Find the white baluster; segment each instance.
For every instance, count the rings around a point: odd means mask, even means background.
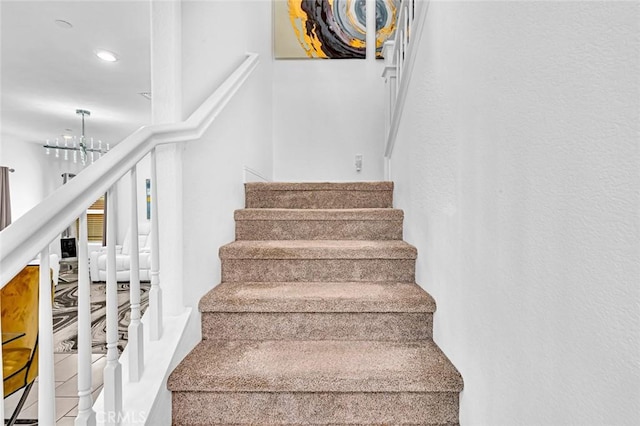
[[[130,220],[131,240],[130,281],[130,303],[131,307],[130,320],[128,331],[129,361],[129,380],[136,383],[141,377],[143,369],[144,350],[143,341],[143,326],[140,320],[140,289],[139,266],[138,214],[137,203],[137,171],[135,165],[131,170],[130,174],[131,182],[131,216]]]
[[[107,201],[109,208],[107,216],[107,272],[106,295],[106,341],[107,345],[106,364],[104,370],[104,397],[105,419],[109,425],[119,425],[122,409],[122,371],[117,347],[118,343],[118,310],[116,264],[116,242],[117,228],[115,186],[111,186],[107,193]]]
[[[405,26],[406,30],[405,35],[406,33],[405,42],[405,51],[411,37],[411,19],[409,13],[408,13],[406,14],[405,15]]]
[[[414,19],[415,8],[415,4],[413,0],[412,0],[410,1],[409,1],[407,6],[409,11],[409,19],[412,23]]]
[[[394,55],[395,76],[394,81],[393,93],[397,95],[398,89],[398,49],[396,45],[393,55]],[[395,95],[393,98],[393,103],[395,108]]]
[[[401,33],[400,54],[400,58],[399,67],[400,65],[399,73],[400,77],[399,78],[401,81],[404,77],[404,72],[403,74],[404,68],[405,49],[406,45],[406,34],[404,30]]]
[[[40,252],[39,285],[39,325],[38,348],[39,354],[38,369],[39,373],[38,396],[38,412],[39,424],[48,425],[54,425],[56,420],[55,415],[55,378],[54,373],[52,301],[52,283],[51,279],[49,246],[48,245]]]
[[[398,24],[398,28],[404,31],[404,36],[400,41],[402,44],[407,37],[408,39],[406,20],[408,12],[407,4],[402,5],[402,6],[399,18],[400,18]]]
[[[77,416],[75,420],[75,426],[96,426],[96,414],[93,408],[93,401],[91,393],[92,373],[91,365],[92,347],[91,322],[90,295],[90,285],[88,265],[88,244],[87,215],[84,211],[79,219],[78,275],[78,376],[78,395],[79,399]]]
[[[395,49],[396,43],[393,39],[384,43],[383,51],[385,66],[383,75],[385,79],[386,91],[386,112],[387,120],[385,133],[388,134],[389,129],[392,118],[392,113],[394,110],[396,86],[396,78],[397,66],[395,62]]]
[[[397,84],[396,93],[399,93],[399,86],[401,82],[402,78],[402,54],[401,50],[402,46],[402,42],[400,42],[396,54],[396,60],[397,74],[396,72],[397,80]],[[400,41],[402,40],[402,31],[400,31]]]
[[[151,264],[151,285],[149,297],[149,314],[151,322],[150,327],[150,340],[159,340],[162,335],[162,292],[160,287],[159,270],[159,219],[157,189],[157,170],[156,147],[151,152],[151,239],[152,243]]]

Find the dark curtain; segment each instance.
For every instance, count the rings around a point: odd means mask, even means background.
[[[8,167],[1,166],[0,169],[0,231],[8,226],[11,222],[11,205],[10,200],[9,171]]]

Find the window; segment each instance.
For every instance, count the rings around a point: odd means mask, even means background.
[[[103,240],[104,223],[105,197],[101,196],[98,200],[91,205],[87,211],[88,235],[88,241],[97,241],[102,242]]]

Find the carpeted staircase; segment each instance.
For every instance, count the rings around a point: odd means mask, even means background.
[[[246,209],[236,211],[236,241],[221,248],[222,282],[200,300],[203,340],[171,374],[168,384],[173,396],[173,425],[245,424],[458,424],[458,397],[463,385],[461,376],[432,340],[432,318],[436,302],[415,283],[416,248],[402,241],[403,212],[392,208],[393,183],[389,182],[358,183],[246,183]]]

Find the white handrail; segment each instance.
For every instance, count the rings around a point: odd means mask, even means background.
[[[390,95],[389,122],[385,146],[385,156],[388,160],[392,155],[410,81],[417,54],[418,45],[423,31],[430,0],[403,0],[401,4],[398,19],[398,25],[395,39],[389,43],[391,52],[385,54],[385,58],[389,54],[393,61],[385,70],[383,77],[388,78],[390,68],[394,73],[393,78],[387,79],[388,89],[392,94]]]
[[[185,142],[200,138],[259,63],[257,54],[249,54],[244,61],[188,119],[180,123],[155,125],[141,128],[125,139],[99,161],[87,169],[0,233],[0,287],[4,287],[36,254],[40,252],[39,349],[39,375],[38,412],[42,424],[55,424],[55,393],[53,327],[49,265],[49,245],[68,225],[80,217],[80,230],[78,297],[78,414],[75,421],[76,426],[92,426],[98,423],[119,425],[127,415],[123,411],[123,369],[118,351],[118,300],[116,259],[117,211],[107,215],[106,340],[107,354],[103,377],[103,393],[104,407],[97,413],[93,408],[91,390],[91,329],[89,290],[87,227],[86,209],[106,190],[108,205],[115,205],[116,184],[126,174],[130,174],[132,193],[130,213],[132,257],[129,280],[131,284],[131,346],[129,384],[139,381],[144,371],[144,345],[142,325],[140,321],[140,297],[137,226],[136,164],[151,152],[152,179],[151,262],[151,288],[149,297],[150,341],[163,339],[162,289],[160,283],[157,179],[156,172],[156,147],[161,144]]]
[[[258,55],[250,52],[244,61],[204,103],[186,120],[179,123],[144,126],[126,138],[98,161],[84,170],[74,179],[57,190],[42,202],[0,233],[0,288],[7,284],[19,271],[72,222],[90,205],[113,185],[155,147],[162,144],[191,141],[200,138],[258,64]]]

